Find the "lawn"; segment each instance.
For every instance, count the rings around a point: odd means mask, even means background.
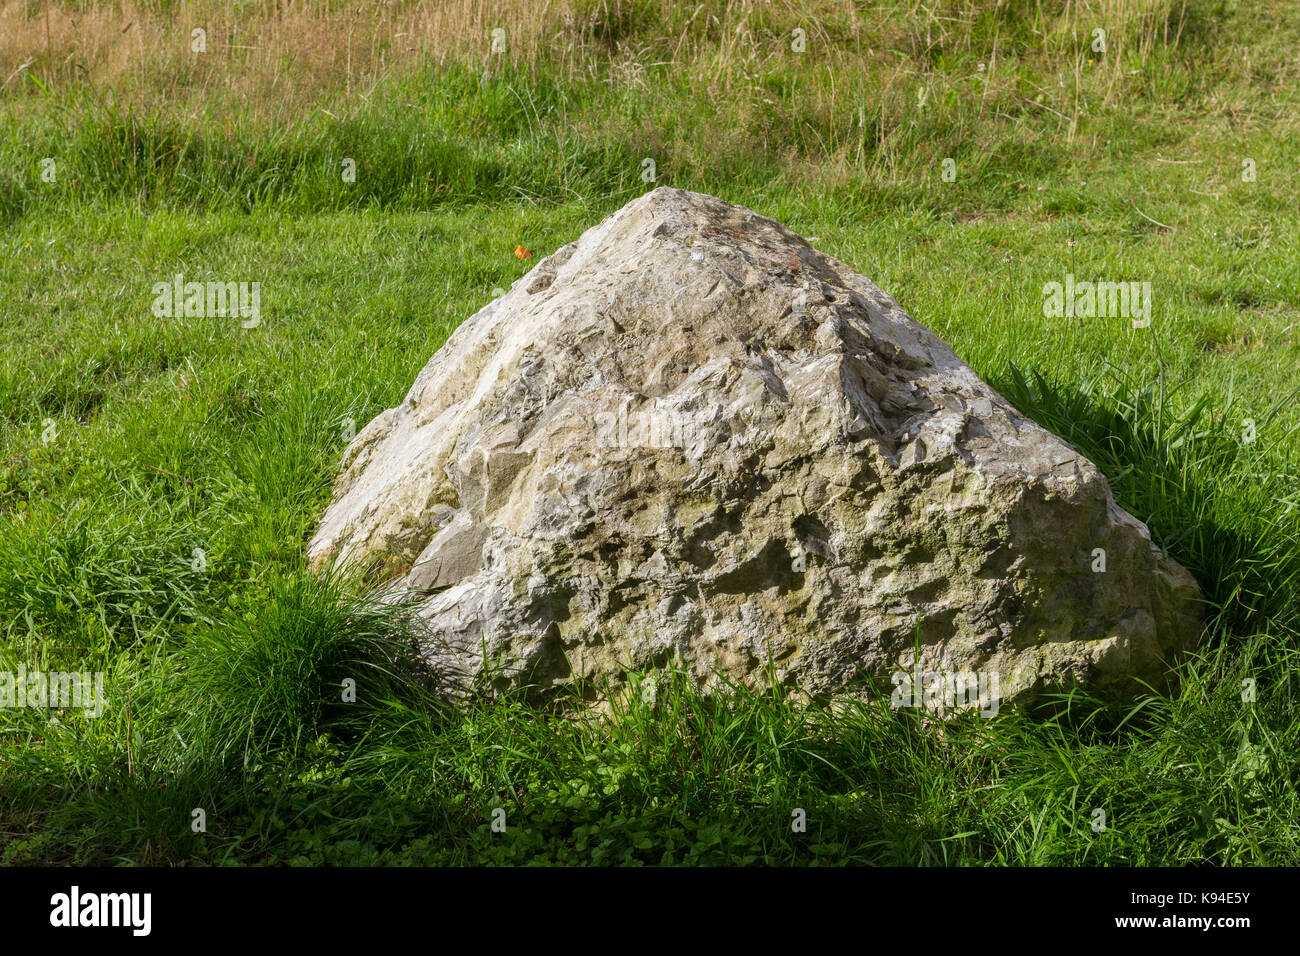
[[[31,707],[0,709],[0,861],[7,863],[298,864],[1300,864],[1300,681],[1294,678],[1300,618],[1300,202],[1300,8],[1284,0],[870,3],[709,2],[684,8],[603,2],[452,4],[430,22],[411,5],[282,13],[273,4],[201,4],[207,50],[192,53],[191,24],[170,4],[57,6],[48,49],[40,9],[0,3],[0,323],[0,670],[103,672],[104,714]],[[705,191],[777,219],[870,278],[1025,412],[1099,463],[1123,505],[1198,579],[1210,605],[1205,634],[1174,692],[1118,708],[1084,697],[940,725],[885,701],[818,710],[750,692],[704,698],[672,672],[603,715],[540,712],[513,698],[451,709],[430,698],[407,659],[402,616],[367,604],[365,581],[308,574],[303,555],[350,435],[396,402],[453,329],[549,253],[657,184]],[[261,283],[261,322],[155,316],[152,287],[174,277]],[[1044,285],[1067,277],[1151,283],[1153,320],[1044,315]],[[355,703],[338,693],[346,677],[359,683]]]

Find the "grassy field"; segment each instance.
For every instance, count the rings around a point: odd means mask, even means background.
[[[1300,202],[1300,7],[1287,0],[938,0],[934,3],[622,2],[307,4],[0,4],[0,668],[104,673],[105,713],[0,708],[0,863],[1300,864],[1300,681],[1294,677],[1300,620]],[[408,665],[401,616],[366,606],[363,582],[311,577],[302,557],[350,433],[400,398],[453,328],[528,270],[517,244],[542,257],[645,190],[648,158],[659,184],[706,191],[778,219],[871,278],[1028,414],[1094,458],[1119,499],[1199,581],[1211,605],[1203,649],[1184,665],[1179,692],[1118,710],[1079,696],[1045,710],[935,725],[885,702],[821,711],[747,693],[704,699],[671,674],[609,715],[577,719],[535,712],[516,700],[451,711],[428,700]],[[261,283],[261,321],[156,318],[151,288],[175,276]],[[1152,322],[1043,315],[1043,285],[1067,277],[1152,283]],[[345,676],[360,681],[355,704],[338,700]]]

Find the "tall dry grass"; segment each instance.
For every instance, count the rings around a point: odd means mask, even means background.
[[[331,195],[326,174],[340,156],[367,155],[366,186],[349,192],[354,201],[422,203],[450,195],[486,197],[503,184],[531,197],[633,189],[625,170],[651,155],[682,182],[765,181],[772,175],[880,196],[906,190],[919,203],[918,172],[952,156],[963,166],[963,183],[1008,196],[1018,178],[1071,167],[1107,153],[1149,149],[1190,117],[1220,123],[1295,123],[1287,104],[1300,77],[1286,42],[1295,26],[1263,27],[1223,0],[706,0],[680,5],[652,0],[523,0],[361,3],[126,0],[109,4],[0,0],[0,217],[17,214],[40,195],[31,156],[63,157],[78,195],[130,194],[152,201],[234,201],[242,207],[293,194],[312,209]],[[1224,41],[1244,25],[1255,39],[1248,57]],[[195,29],[205,30],[205,51],[192,50]],[[1104,52],[1093,45],[1097,30],[1105,30]]]
[[[26,88],[19,79],[27,71],[47,87],[86,87],[141,103],[183,104],[216,95],[252,105],[348,92],[366,93],[376,82],[420,64],[457,61],[535,69],[543,64],[567,77],[599,71],[613,81],[635,81],[646,65],[668,62],[689,70],[699,82],[721,93],[753,82],[774,63],[790,63],[795,30],[804,30],[809,60],[826,71],[876,71],[890,85],[937,68],[940,57],[970,53],[986,64],[986,82],[997,83],[999,65],[1009,56],[1055,62],[1062,77],[1081,78],[1094,25],[1108,30],[1106,95],[1114,97],[1128,44],[1142,62],[1160,45],[1177,44],[1190,19],[1188,0],[972,0],[872,2],[845,0],[715,0],[678,5],[647,0],[456,0],[370,3],[208,0],[169,2],[60,3],[49,0],[0,1],[0,93],[11,96]],[[206,52],[192,52],[193,30],[205,30]],[[503,30],[504,52],[493,51],[494,31]]]

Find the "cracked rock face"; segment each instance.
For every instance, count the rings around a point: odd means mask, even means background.
[[[1145,525],[1115,505],[1104,475],[1071,447],[1018,413],[939,340],[872,283],[770,219],[712,197],[662,187],[642,196],[552,255],[460,327],[421,371],[402,404],[379,415],[349,444],[330,506],[308,548],[312,563],[358,566],[393,594],[416,599],[424,653],[453,691],[496,691],[527,683],[542,692],[581,677],[615,688],[629,671],[682,664],[707,688],[718,673],[758,690],[776,680],[805,698],[825,698],[914,667],[998,674],[1003,700],[1020,701],[1076,684],[1117,697],[1160,682],[1175,653],[1199,632],[1199,593],[1191,576],[1154,546]]]

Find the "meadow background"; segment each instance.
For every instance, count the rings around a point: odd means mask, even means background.
[[[109,709],[97,720],[73,711],[0,710],[0,863],[1300,864],[1300,680],[1295,677],[1300,575],[1300,347],[1300,5],[1288,0],[937,0],[933,2],[556,0],[477,2],[0,3],[0,669],[104,671]],[[367,607],[362,582],[311,577],[302,558],[350,431],[395,403],[453,328],[548,253],[657,184],[706,191],[778,219],[874,280],[1024,411],[1099,462],[1120,500],[1198,579],[1210,603],[1205,638],[1174,693],[1119,710],[1077,695],[1040,711],[934,725],[884,702],[832,711],[798,709],[774,694],[702,699],[671,673],[606,716],[574,719],[505,700],[454,712],[431,703],[407,660],[401,616]],[[1143,330],[1120,318],[1044,318],[1042,286],[1066,277],[1153,283],[1153,324]],[[155,318],[151,286],[179,272],[189,280],[260,281],[263,321]],[[338,700],[344,676],[361,681],[357,703]],[[807,832],[791,830],[793,809],[807,812]]]

